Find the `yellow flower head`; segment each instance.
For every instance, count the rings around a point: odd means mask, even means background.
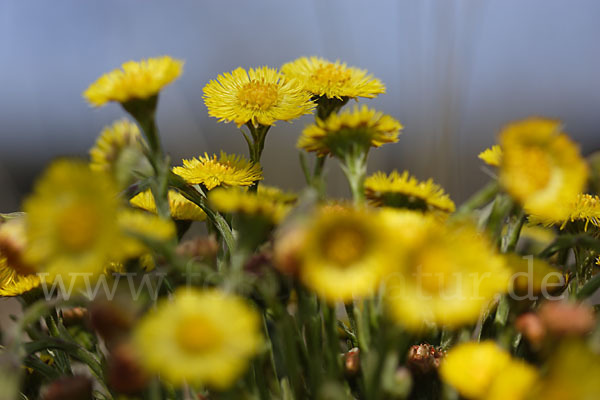
[[[503,153],[500,171],[500,181],[509,194],[522,204],[527,212],[541,217],[562,219],[567,217],[568,211],[566,205],[574,201],[578,193],[582,191],[586,183],[588,171],[585,161],[581,157],[577,146],[565,134],[560,132],[560,121],[538,118],[530,118],[525,120],[510,124],[504,128],[500,135],[500,143]]]
[[[334,63],[318,57],[302,57],[292,62],[283,65],[281,69],[285,76],[299,81],[305,90],[316,96],[324,96],[337,99],[362,97],[369,98],[373,98],[380,94],[385,93],[385,87],[381,81],[368,74],[366,70],[362,70],[354,67],[349,67],[344,63],[337,61]]]
[[[297,143],[298,147],[310,152],[316,152],[320,155],[332,154],[337,157],[341,157],[356,147],[363,149],[367,152],[370,147],[379,147],[384,144],[397,142],[402,125],[392,117],[371,109],[364,105],[360,108],[356,105],[352,111],[346,110],[338,114],[333,112],[325,121],[317,118],[316,123],[305,128]]]
[[[587,348],[583,341],[569,340],[560,345],[551,358],[548,371],[542,379],[540,379],[532,397],[534,400],[597,399],[600,388],[600,356],[592,350]]]
[[[115,185],[106,174],[92,171],[87,164],[79,161],[60,160],[51,164],[36,184],[33,193],[24,203],[24,210],[27,214],[26,219],[27,246],[26,255],[28,260],[38,271],[47,272],[51,275],[78,273],[101,273],[107,262],[115,257],[115,251],[120,245],[120,233],[117,221],[117,211],[119,204]]]
[[[34,274],[34,269],[23,260],[23,253],[26,247],[25,226],[25,222],[24,217],[19,217],[0,224],[0,297],[8,297],[21,295],[39,286],[40,280],[38,276]]]
[[[491,166],[499,167],[501,163],[502,159],[502,150],[499,145],[495,145],[483,151],[477,156],[487,164]]]
[[[241,156],[231,155],[221,152],[220,156],[217,160],[217,155],[210,156],[206,153],[202,156],[188,160],[183,159],[183,167],[177,167],[173,168],[173,172],[181,177],[189,184],[202,184],[208,191],[218,186],[249,186],[258,181],[263,179],[260,165],[252,163]]]
[[[304,284],[323,298],[331,302],[340,301],[350,302],[354,296],[369,296],[375,293],[395,254],[391,241],[392,232],[387,230],[380,214],[376,212],[339,206],[341,207],[323,207],[305,228],[303,244],[299,256],[299,275]]]
[[[121,230],[122,238],[119,245],[121,254],[126,257],[140,257],[146,255],[149,250],[144,242],[159,243],[166,242],[174,238],[176,233],[175,226],[171,220],[166,220],[139,210],[129,210],[122,210],[118,213],[117,222]]]
[[[401,174],[394,170],[389,176],[382,172],[378,172],[365,179],[365,184],[366,196],[374,206],[384,206],[401,208],[416,209],[424,211],[430,211],[437,210],[450,213],[455,211],[455,204],[444,191],[440,186],[436,184],[430,179],[424,182],[420,182],[406,171]]]
[[[269,193],[244,191],[238,188],[223,188],[214,190],[209,193],[208,198],[212,206],[219,211],[227,213],[238,214],[246,216],[262,218],[270,223],[275,224],[279,223],[287,214],[291,208],[290,204],[282,201],[274,197]]]
[[[534,214],[530,215],[529,221],[534,224],[540,224],[547,227],[554,226],[559,226],[562,231],[569,223],[574,223],[579,224],[582,230],[587,231],[590,223],[596,228],[600,227],[600,199],[597,195],[583,194],[578,194],[575,199],[566,205],[566,215],[545,216]]]
[[[201,221],[206,219],[206,215],[200,207],[186,198],[180,193],[174,190],[169,190],[168,195],[171,217],[176,220],[190,220]],[[129,200],[131,205],[156,214],[157,212],[156,206],[153,195],[150,189],[139,193]]]
[[[255,126],[259,124],[267,126],[273,125],[278,120],[289,121],[312,112],[314,105],[310,100],[310,95],[302,90],[301,86],[295,81],[286,79],[275,69],[264,67],[246,70],[240,67],[230,73],[226,73],[218,76],[217,80],[211,80],[203,89],[205,103],[208,109],[209,115],[225,122],[235,122],[238,127],[249,122]]]
[[[276,187],[261,184],[258,188],[258,194],[265,198],[269,198],[277,202],[287,204],[291,204],[296,202],[298,197],[295,193],[286,192]]]
[[[519,400],[527,398],[537,378],[537,373],[534,368],[523,362],[512,359],[509,354],[492,341],[485,341],[480,343],[470,342],[460,344],[449,351],[440,366],[440,373],[442,380],[456,388],[462,396],[468,399],[479,400],[499,400],[504,399]]]
[[[525,295],[531,292],[537,294],[541,292],[543,288],[552,292],[550,289],[558,290],[562,289],[566,281],[562,273],[544,260],[536,258],[523,257],[515,254],[507,254],[505,257],[507,267],[512,271],[511,286],[512,291],[518,295]]]
[[[407,328],[417,331],[432,323],[454,327],[475,322],[483,309],[489,305],[497,294],[507,292],[510,273],[490,242],[468,223],[455,222],[445,225],[438,222],[434,217],[415,212],[386,209],[386,220],[395,233],[396,246],[402,250],[396,272],[387,278],[385,292],[386,302],[392,317]]]
[[[164,56],[159,58],[151,58],[137,62],[131,61],[124,63],[120,69],[116,69],[102,76],[87,88],[83,95],[92,106],[101,106],[108,102],[113,101],[124,103],[131,100],[138,99],[145,99],[155,95],[165,86],[172,82],[181,74],[183,66],[183,61],[177,60],[168,56]]]
[[[159,374],[167,381],[177,385],[185,383],[210,386],[219,389],[225,389],[231,386],[247,368],[249,361],[257,352],[262,341],[260,333],[260,318],[257,312],[240,298],[215,290],[181,289],[175,293],[173,301],[163,300],[156,309],[144,317],[134,332],[134,341],[142,361],[142,365],[150,372]]]

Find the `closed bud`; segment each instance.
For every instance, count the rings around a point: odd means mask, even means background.
[[[145,388],[149,379],[139,363],[138,359],[134,350],[129,344],[119,344],[110,354],[108,362],[108,370],[107,374],[108,378],[109,386],[117,392],[127,394],[134,394],[139,392]]]
[[[539,309],[538,314],[542,322],[548,331],[553,334],[559,336],[584,335],[592,331],[596,323],[596,319],[593,309],[589,305],[582,303],[577,304],[559,301],[553,302],[545,302]]]
[[[542,321],[539,316],[533,313],[525,313],[517,318],[515,323],[515,327],[529,342],[532,346],[536,348],[540,346],[542,342],[546,335],[546,329]]]
[[[436,349],[433,345],[426,344],[414,345],[409,349],[406,363],[411,372],[418,375],[424,375],[436,372],[442,359],[445,355],[444,351]]]
[[[176,251],[178,255],[186,257],[198,259],[210,263],[214,262],[216,260],[216,256],[219,250],[219,245],[214,235],[200,237],[184,241],[177,247]]]
[[[344,356],[344,367],[346,374],[352,376],[359,372],[360,366],[360,352],[359,348],[355,347],[348,351]]]
[[[73,376],[71,377],[65,377],[53,382],[46,390],[44,395],[42,398],[45,400],[92,400],[92,383],[89,378],[82,376]]]

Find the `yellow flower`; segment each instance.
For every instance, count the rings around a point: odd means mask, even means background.
[[[244,191],[238,188],[222,188],[211,191],[208,196],[209,201],[214,208],[221,212],[239,214],[252,217],[256,216],[262,218],[270,223],[275,224],[279,223],[287,214],[291,208],[289,204],[274,198],[269,194]]]
[[[50,165],[42,177],[36,184],[33,193],[24,203],[24,209],[27,214],[26,229],[28,246],[26,252],[27,259],[38,271],[49,273],[51,277],[58,274],[85,273],[101,273],[108,261],[116,258],[120,244],[120,231],[117,222],[118,196],[114,184],[106,174],[92,171],[87,164],[79,161],[59,160]]]
[[[551,292],[553,291],[548,289],[560,290],[563,287],[566,281],[561,272],[542,259],[524,257],[514,254],[507,254],[505,257],[507,266],[513,273],[511,280],[512,288],[513,292],[519,295],[524,295],[530,292],[534,294],[540,293],[544,287]]]
[[[588,194],[578,194],[575,199],[566,205],[566,215],[545,216],[533,214],[528,217],[531,224],[540,224],[547,227],[554,226],[559,226],[562,231],[569,223],[576,223],[580,224],[583,231],[587,231],[590,223],[595,227],[600,227],[600,197]]]
[[[136,99],[145,99],[155,95],[165,86],[172,82],[182,73],[183,61],[177,60],[168,56],[164,56],[159,58],[151,58],[137,62],[131,61],[124,63],[120,69],[116,69],[102,76],[87,88],[83,95],[92,106],[101,106],[108,102],[113,101],[122,103]]]
[[[378,147],[384,144],[397,142],[402,125],[396,119],[367,107],[363,105],[362,109],[356,105],[352,111],[345,110],[339,114],[333,113],[324,121],[317,117],[316,123],[305,128],[297,143],[298,147],[310,152],[316,152],[320,155],[332,154],[337,157],[342,157],[356,146],[366,151],[371,147]]]
[[[377,212],[345,207],[323,207],[305,228],[302,249],[299,253],[299,276],[303,283],[321,297],[331,302],[340,301],[349,302],[355,296],[363,297],[374,294],[383,277],[387,272],[395,254],[391,242],[392,232],[387,230],[381,216]]]
[[[171,217],[176,220],[192,220],[201,221],[206,219],[206,215],[200,207],[186,198],[180,193],[174,190],[169,190],[168,195]],[[150,189],[139,193],[137,195],[130,199],[130,204],[134,206],[156,214],[157,212],[156,205],[151,190]]]
[[[384,209],[386,220],[395,234],[396,245],[402,252],[396,271],[386,279],[385,299],[392,317],[407,328],[417,331],[432,323],[454,327],[475,322],[481,313],[492,301],[497,294],[507,292],[510,273],[490,242],[470,224],[457,221],[444,225],[439,223],[434,217],[415,212]]]
[[[527,397],[537,378],[537,373],[534,368],[523,362],[512,359],[509,354],[492,341],[485,341],[480,343],[470,342],[460,344],[449,351],[440,366],[440,375],[445,382],[455,387],[461,395],[468,399],[477,400],[500,400],[504,399],[519,400]]]
[[[378,172],[365,179],[366,196],[374,206],[385,206],[401,208],[416,209],[427,211],[437,210],[447,212],[453,212],[455,209],[455,204],[444,191],[440,186],[436,184],[430,179],[424,182],[420,182],[406,171],[401,174],[394,170],[388,177],[382,172]]]
[[[202,156],[188,160],[183,159],[183,167],[177,167],[173,168],[173,172],[181,177],[189,184],[202,184],[208,191],[218,186],[249,186],[257,181],[262,180],[262,171],[259,164],[253,164],[241,156],[231,155],[221,152],[218,160],[216,155],[210,156],[206,153]]]
[[[123,236],[119,244],[121,252],[128,257],[141,257],[148,253],[148,249],[145,242],[157,243],[166,242],[175,237],[176,231],[174,224],[171,220],[166,220],[150,214],[137,210],[121,210],[117,216],[117,222]]]
[[[262,341],[260,331],[260,318],[257,312],[240,298],[215,290],[181,289],[175,293],[173,301],[164,300],[140,322],[134,333],[134,339],[144,367],[151,372],[160,374],[162,378],[176,385],[187,383],[198,385],[205,385],[219,389],[230,387],[245,371],[251,358],[256,354]]]
[[[249,122],[255,126],[259,124],[267,126],[273,125],[277,120],[288,121],[312,112],[314,105],[310,100],[310,96],[294,80],[287,80],[275,69],[264,67],[246,70],[238,68],[230,73],[226,73],[218,76],[217,80],[211,80],[203,89],[205,102],[209,115],[225,122],[235,122],[238,127]]]
[[[530,118],[525,120],[510,124],[504,128],[500,135],[500,143],[503,153],[500,171],[500,181],[509,194],[522,204],[525,210],[529,213],[538,215],[542,217],[562,219],[567,217],[568,213],[567,204],[571,203],[582,190],[586,183],[588,172],[585,162],[581,157],[577,146],[565,134],[560,132],[560,121],[538,118]]]
[[[261,184],[258,188],[258,194],[263,197],[268,198],[280,203],[289,204],[295,203],[298,197],[295,193],[285,192],[278,188],[277,187],[269,186]]]
[[[501,163],[502,159],[502,150],[499,145],[493,145],[492,147],[485,150],[481,152],[481,153],[477,156],[487,164],[491,166],[499,167]]]
[[[0,297],[9,297],[21,295],[39,286],[40,280],[38,276],[34,274],[32,268],[23,261],[23,254],[26,243],[24,222],[24,217],[12,219],[4,223],[0,224]]]
[[[600,387],[600,356],[587,348],[582,341],[569,340],[559,346],[551,358],[548,371],[538,383],[533,396],[531,398],[535,400],[548,400],[581,399],[590,400],[598,398]]]
[[[385,86],[377,79],[368,74],[366,70],[362,70],[354,67],[349,67],[344,63],[337,61],[333,63],[321,58],[312,56],[311,58],[302,57],[292,62],[283,65],[281,70],[286,77],[296,79],[301,83],[305,90],[316,96],[324,96],[337,99],[363,97],[368,98],[373,98],[382,93],[385,93]]]

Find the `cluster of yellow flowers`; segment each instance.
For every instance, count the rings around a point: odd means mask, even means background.
[[[499,169],[497,181],[457,209],[448,194],[431,179],[421,181],[406,171],[366,175],[370,149],[397,142],[403,127],[397,119],[363,105],[341,110],[350,99],[373,98],[385,92],[385,86],[366,71],[317,57],[301,58],[280,67],[239,68],[210,81],[202,92],[209,115],[242,128],[250,156],[204,153],[172,167],[164,154],[154,118],[160,91],[180,76],[184,62],[167,57],[124,63],[122,67],[99,78],[83,94],[93,107],[117,101],[136,121],[120,120],[102,130],[87,161],[61,159],[49,165],[24,203],[22,214],[0,215],[0,296],[21,296],[29,304],[41,304],[26,321],[45,316],[49,334],[27,330],[36,346],[10,348],[22,359],[28,348],[47,350],[62,371],[70,370],[70,359],[85,361],[102,384],[105,399],[122,394],[152,398],[208,398],[335,398],[372,399],[440,396],[453,390],[468,399],[568,398],[574,392],[582,399],[599,390],[597,382],[579,386],[575,372],[561,375],[561,365],[575,365],[575,358],[585,359],[590,370],[572,368],[593,379],[600,363],[581,338],[563,344],[559,353],[548,359],[548,372],[518,358],[541,361],[547,355],[536,347],[552,336],[531,323],[511,326],[522,313],[536,313],[535,299],[510,296],[545,293],[548,285],[577,301],[589,297],[600,284],[593,270],[600,247],[600,198],[584,193],[589,167],[558,121],[536,117],[509,124],[500,132],[498,144],[478,155],[485,163]],[[112,276],[121,297],[124,277],[167,284],[151,297],[132,290],[126,307],[140,311],[128,316],[120,306],[105,310],[94,298],[89,305],[92,329],[81,325],[86,334],[98,334],[107,346],[86,346],[66,329],[65,304],[55,298],[48,304],[47,286],[69,276],[79,289]],[[297,142],[298,149],[314,154],[314,171],[309,170],[305,153],[301,157],[308,188],[297,195],[261,184],[265,177],[260,161],[268,131],[278,121],[290,121],[315,112],[315,121],[304,128]],[[353,201],[326,199],[324,188],[326,158],[336,158],[348,181]],[[518,254],[531,254],[522,229],[549,229],[554,226],[569,232],[527,262]],[[439,344],[431,353],[398,354],[415,340]],[[193,220],[202,222],[211,237],[198,238],[188,229]],[[577,258],[572,272],[565,267],[571,249]],[[27,365],[40,366],[36,355],[27,352]],[[108,372],[103,375],[100,363],[108,349]],[[75,341],[73,348],[49,340]]]

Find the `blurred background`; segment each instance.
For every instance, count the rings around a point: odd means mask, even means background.
[[[246,153],[245,142],[234,124],[220,124],[208,116],[202,100],[202,87],[220,73],[239,67],[276,66],[304,55],[317,55],[367,69],[387,85],[387,94],[365,102],[399,119],[406,128],[398,143],[371,152],[370,170],[408,169],[421,179],[432,177],[459,203],[489,179],[476,154],[493,143],[503,123],[535,114],[563,119],[569,132],[586,154],[600,148],[600,1],[520,0],[489,1],[485,0],[353,1],[346,0],[266,1],[152,1],[148,0],[58,1],[1,0],[0,9],[0,212],[16,211],[36,176],[53,157],[68,155],[85,156],[102,127],[125,114],[116,103],[94,110],[80,96],[90,83],[126,60],[168,55],[185,60],[184,75],[161,94],[158,121],[165,147],[174,160],[220,150]],[[303,183],[295,143],[300,130],[313,119],[309,115],[290,124],[280,123],[269,134],[263,159],[266,182],[297,190]],[[329,182],[332,195],[346,195],[346,184],[335,163],[329,163]]]

